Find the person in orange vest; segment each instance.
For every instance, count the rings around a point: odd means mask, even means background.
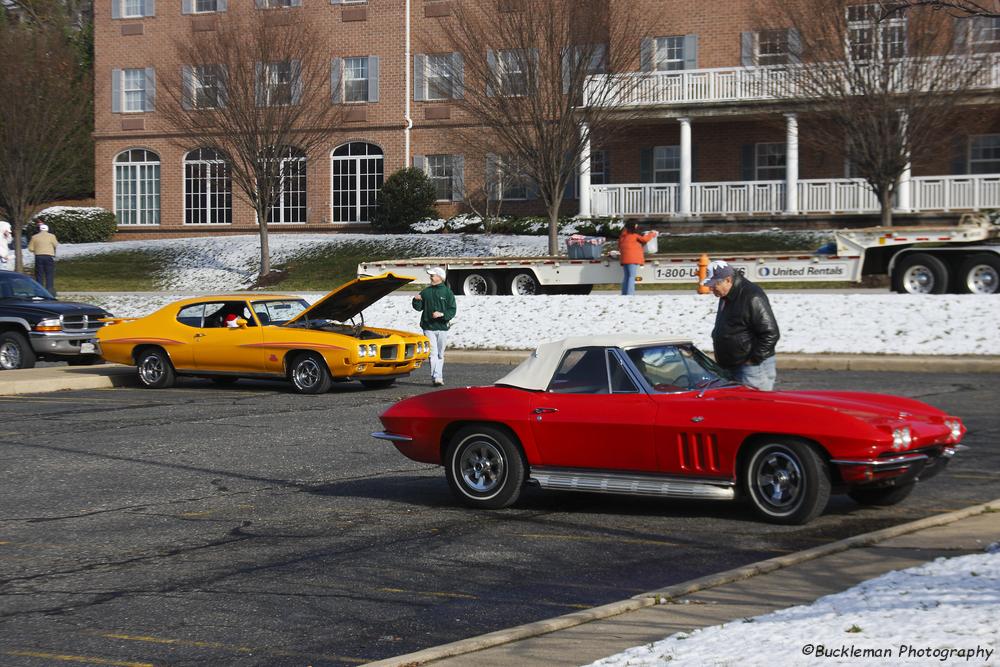
[[[638,266],[645,264],[643,245],[659,234],[655,231],[650,231],[644,234],[639,233],[636,221],[627,221],[619,238],[618,245],[620,256],[620,262],[623,268],[622,295],[632,295],[635,291],[635,280]]]

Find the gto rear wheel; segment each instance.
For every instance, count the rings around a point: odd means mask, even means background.
[[[829,499],[831,489],[829,469],[818,451],[810,443],[788,438],[773,438],[754,447],[749,456],[742,475],[743,490],[760,516],[771,523],[794,525],[807,523],[822,513]]]
[[[174,385],[175,379],[175,372],[169,357],[161,348],[148,348],[140,353],[137,358],[137,373],[139,381],[144,387],[153,389],[168,388]]]
[[[493,509],[506,507],[516,502],[525,481],[525,465],[519,448],[506,433],[497,428],[483,425],[464,427],[451,438],[446,452],[445,463],[446,476],[450,487],[459,500],[470,507]]]
[[[324,393],[329,390],[332,383],[330,374],[323,359],[317,353],[306,353],[297,357],[289,370],[289,377],[298,392],[305,394],[317,394]]]

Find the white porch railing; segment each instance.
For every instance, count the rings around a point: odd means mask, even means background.
[[[803,99],[806,95],[801,82],[806,79],[806,69],[829,67],[833,76],[838,76],[843,65],[812,64],[757,67],[736,67],[654,72],[635,72],[589,76],[584,92],[583,106],[600,106],[633,107],[702,104],[733,102],[772,101],[782,99]],[[992,90],[1000,88],[1000,53],[981,56],[987,60],[969,87],[975,90]],[[925,72],[901,71],[898,79],[910,81],[937,76],[929,73],[933,68]],[[949,57],[956,69],[968,66],[968,58]],[[899,82],[898,87],[923,87],[920,83],[906,86]],[[610,76],[612,85],[605,83]]]
[[[970,176],[917,177],[913,179],[913,210],[942,211],[969,209],[977,210],[982,209],[1000,208],[1000,175],[976,175]]]
[[[696,215],[772,215],[784,213],[786,208],[785,181],[694,182],[691,186],[691,214]],[[911,179],[913,211],[943,211],[1000,208],[1000,174],[920,177]],[[679,184],[610,184],[590,186],[592,214],[596,216],[672,216],[678,214]],[[874,213],[879,211],[879,201],[863,179],[806,179],[798,181],[798,214],[835,214]]]

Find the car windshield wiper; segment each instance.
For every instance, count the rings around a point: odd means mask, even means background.
[[[706,380],[704,380],[696,384],[696,389],[700,389],[699,398],[703,396],[707,390],[716,386],[731,386],[737,384],[730,380],[724,378],[716,377]]]

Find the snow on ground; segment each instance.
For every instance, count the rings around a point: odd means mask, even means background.
[[[997,298],[969,295],[824,294],[820,292],[784,294],[773,290],[769,296],[782,333],[778,353],[910,354],[917,355],[1000,355],[1000,303]],[[533,296],[457,297],[458,311],[449,336],[450,347],[470,349],[533,349],[541,342],[571,335],[610,333],[635,333],[690,338],[702,349],[711,350],[711,334],[717,304],[715,297],[690,294],[660,294],[629,297],[596,293],[586,296]],[[416,331],[420,315],[411,308],[412,292],[387,297],[364,312],[367,325]],[[102,306],[118,316],[142,316],[182,296],[174,294],[116,296],[93,293],[81,298]],[[301,295],[313,302],[322,295],[313,293]]]
[[[1000,665],[1000,624],[996,623],[1000,604],[1000,547],[991,545],[990,553],[940,559],[912,569],[891,572],[837,594],[826,596],[809,605],[793,607],[765,615],[683,633],[597,661],[591,667],[662,667],[678,665],[716,666],[831,665]]]
[[[259,264],[259,237],[254,235],[198,238],[146,240],[60,245],[59,259],[126,251],[145,251],[164,257],[170,265],[160,287],[166,290],[205,290],[207,285],[214,290],[246,289],[257,280]],[[406,247],[428,257],[455,256],[538,256],[547,253],[547,238],[539,236],[512,236],[487,234],[389,235],[354,234],[270,234],[269,239],[272,265],[278,265],[297,256],[340,244],[363,242],[384,247]],[[25,252],[25,261],[30,266],[34,257]]]

